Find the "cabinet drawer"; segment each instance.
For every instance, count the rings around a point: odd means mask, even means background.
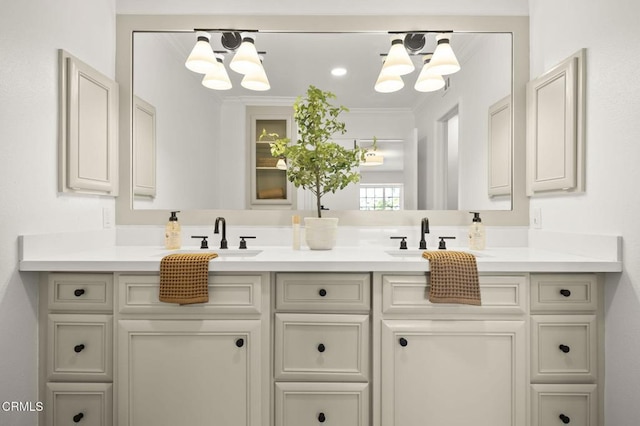
[[[531,320],[532,328],[532,351],[531,362],[532,370],[531,375],[532,382],[573,383],[583,383],[596,382],[597,354],[596,319],[595,315],[545,315],[543,316],[532,316]]]
[[[165,313],[169,314],[234,313],[260,313],[262,301],[262,286],[263,276],[259,274],[255,275],[221,275],[215,274],[209,275],[209,302],[200,304],[181,305],[161,302],[159,298],[160,278],[158,274],[152,275],[122,275],[118,276],[119,294],[119,311],[123,313]]]
[[[96,311],[111,312],[113,308],[113,275],[109,274],[82,274],[60,273],[52,273],[48,275],[48,310],[53,311]]]
[[[50,314],[48,318],[47,369],[48,380],[55,381],[112,381],[112,315],[55,314]]]
[[[276,278],[276,308],[280,310],[303,310],[307,312],[311,311],[358,312],[368,312],[370,308],[370,275],[362,273],[358,274],[342,273],[338,274],[326,273],[293,273],[291,274],[278,274]]]
[[[351,315],[293,314],[277,314],[275,321],[275,379],[333,381],[366,381],[369,373],[369,319],[367,315]]]
[[[368,384],[364,383],[283,383],[276,383],[276,406],[275,413],[277,426],[316,426],[325,422],[330,425],[369,426],[368,391]]]
[[[382,311],[387,314],[396,313],[416,314],[421,313],[510,313],[524,313],[527,305],[525,291],[526,278],[522,276],[479,276],[482,303],[481,307],[476,306],[449,304],[433,304],[428,300],[429,288],[429,274],[425,275],[382,275]]]
[[[538,426],[562,425],[566,424],[585,426],[598,426],[596,385],[532,385],[532,419],[531,426]]]
[[[597,277],[593,274],[531,274],[531,311],[595,311],[597,308]]]
[[[46,407],[45,412],[47,426],[60,426],[78,424],[92,426],[112,426],[112,385],[107,383],[47,383]]]

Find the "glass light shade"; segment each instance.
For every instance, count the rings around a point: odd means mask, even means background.
[[[256,71],[260,68],[262,68],[261,62],[254,44],[254,36],[243,36],[242,42],[235,55],[229,65],[230,68],[238,73],[246,75]]]
[[[250,73],[246,74],[243,78],[241,82],[241,86],[247,89],[255,91],[266,91],[270,89],[270,84],[265,71],[261,63],[259,69]]]
[[[377,92],[384,93],[388,93],[395,92],[402,89],[404,86],[404,82],[400,76],[386,72],[384,68],[383,68],[380,73],[376,82],[374,88]]]
[[[441,75],[447,75],[452,74],[460,70],[460,65],[449,43],[450,38],[450,34],[440,34],[436,37],[437,45],[430,63],[430,67],[433,73]]]
[[[370,151],[366,153],[365,154],[365,161],[360,163],[361,166],[375,166],[382,165],[384,162],[384,157],[376,152],[374,151]]]
[[[198,38],[196,43],[185,63],[186,68],[194,72],[204,74],[211,72],[217,67],[215,56],[210,44],[210,34],[203,32],[198,32],[197,35]]]
[[[433,72],[430,65],[430,60],[432,56],[429,54],[424,56],[424,64],[422,69],[414,86],[415,90],[422,92],[429,92],[436,91],[444,87],[445,82],[442,76]]]
[[[392,40],[392,44],[383,65],[383,70],[391,74],[394,74],[399,76],[408,74],[414,71],[415,67],[404,45],[401,37],[396,37]]]
[[[276,164],[276,168],[280,170],[285,170],[287,169],[287,165],[285,160],[283,158],[279,158]]]
[[[202,80],[202,84],[206,87],[210,89],[217,90],[228,90],[232,88],[232,84],[223,63],[222,59],[216,54],[217,64],[215,69],[211,72],[206,74]]]

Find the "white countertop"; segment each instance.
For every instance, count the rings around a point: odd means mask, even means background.
[[[393,256],[387,252],[394,250],[387,247],[339,247],[325,251],[313,251],[305,248],[295,251],[288,247],[267,246],[263,247],[255,246],[244,252],[238,249],[213,250],[221,255],[210,262],[210,271],[333,271],[337,272],[358,271],[415,272],[429,270],[429,262],[420,256],[421,250],[409,250],[406,256]],[[172,252],[161,247],[147,246],[112,246],[77,250],[60,250],[23,255],[19,265],[21,271],[158,272],[161,258]],[[489,248],[476,253],[479,272],[621,272],[623,263],[618,260],[591,257],[528,247]],[[188,248],[192,251],[197,252],[198,247]],[[262,251],[256,255],[251,255],[258,250]]]

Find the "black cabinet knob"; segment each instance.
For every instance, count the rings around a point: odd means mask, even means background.
[[[77,297],[79,297],[86,293],[84,289],[75,289],[74,291],[74,295]]]
[[[564,424],[569,424],[570,422],[570,418],[567,416],[563,414],[561,414],[560,413],[559,418],[563,423]]]
[[[324,289],[320,289],[318,293],[321,297],[325,297],[327,295],[327,291]]]
[[[80,344],[75,346],[74,347],[74,352],[79,353],[85,349],[85,345],[84,344]]]
[[[408,345],[408,341],[404,338],[400,338],[399,340],[399,344],[403,347],[406,347]]]
[[[82,412],[81,412],[73,416],[73,421],[74,423],[78,423],[83,419],[84,415]]]
[[[325,414],[322,412],[318,414],[318,421],[321,423],[325,422],[326,418]]]
[[[569,353],[570,351],[570,347],[566,345],[561,344],[560,343],[559,348],[563,353]]]
[[[567,289],[561,289],[560,292],[561,295],[565,297],[570,297],[571,295],[571,291]]]
[[[321,343],[317,346],[317,350],[322,353],[326,350],[325,345]]]
[[[238,339],[237,339],[235,343],[238,348],[240,348],[244,346],[244,339],[240,338]]]

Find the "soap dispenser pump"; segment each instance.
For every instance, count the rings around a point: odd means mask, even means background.
[[[472,222],[469,228],[469,249],[474,250],[484,250],[486,243],[486,236],[485,227],[482,223],[479,212],[468,212],[474,215]]]
[[[165,227],[165,248],[169,250],[179,249],[181,246],[181,226],[176,215],[180,211],[172,211],[168,222]]]

